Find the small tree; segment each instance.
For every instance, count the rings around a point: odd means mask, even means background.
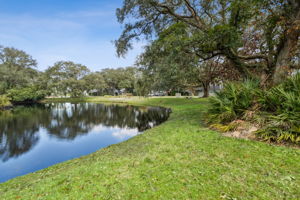
[[[41,100],[46,97],[46,92],[42,90],[38,90],[36,87],[32,86],[31,87],[27,87],[19,89],[13,89],[9,90],[7,95],[11,100],[14,103],[32,103],[37,102]]]

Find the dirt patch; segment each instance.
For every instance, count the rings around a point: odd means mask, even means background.
[[[227,125],[215,124],[210,127],[221,132],[224,136],[237,138],[252,139],[256,139],[255,132],[259,129],[257,125],[256,127],[255,125],[243,120],[236,120]]]
[[[251,140],[262,141],[273,145],[280,146],[284,146],[299,149],[300,147],[299,145],[290,143],[286,143],[284,142],[278,143],[270,141],[265,141],[260,139],[256,137],[256,132],[260,129],[259,126],[247,121],[241,120],[236,120],[226,125],[218,124],[214,124],[210,125],[210,128],[219,132],[224,136],[227,137],[239,138]]]
[[[254,139],[256,138],[255,133],[258,129],[257,127],[253,126],[249,128],[240,127],[239,126],[236,130],[223,133],[224,136],[229,137],[239,138],[250,139]]]

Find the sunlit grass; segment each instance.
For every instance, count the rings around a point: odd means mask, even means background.
[[[161,125],[145,132],[125,142],[102,149],[92,154],[56,165],[32,174],[14,179],[0,185],[0,199],[152,199],[266,199],[300,199],[300,150],[286,147],[274,146],[259,142],[224,137],[219,134],[204,127],[201,122],[205,117],[204,112],[208,102],[204,99],[164,98],[104,98],[96,97],[80,99],[67,99],[67,101],[108,102],[163,106],[172,108],[173,112],[169,120]],[[65,101],[60,99],[50,101]]]

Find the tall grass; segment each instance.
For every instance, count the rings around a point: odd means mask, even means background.
[[[208,115],[210,123],[215,123],[228,124],[234,120],[241,119],[250,121],[259,125],[260,130],[256,132],[258,138],[269,141],[284,142],[300,143],[300,74],[298,74],[283,82],[283,83],[268,90],[262,90],[259,86],[258,81],[253,81],[249,80],[241,83],[227,83],[222,91],[218,92],[215,97],[210,97],[210,107]],[[253,113],[250,116],[249,113]]]

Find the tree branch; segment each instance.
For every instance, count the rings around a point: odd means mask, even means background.
[[[191,4],[189,0],[184,0],[184,1],[186,5],[186,6],[191,13],[191,14],[195,20],[199,25],[199,26],[204,27],[205,25],[205,23],[203,21],[198,15],[196,11]]]
[[[238,55],[238,54],[233,51],[235,50],[230,49],[231,53],[238,58],[242,60],[251,60],[258,59],[262,59],[267,61],[268,59],[268,57],[266,55],[260,54],[246,56]]]
[[[203,23],[199,23],[201,20],[201,18],[200,17],[196,15],[196,18],[199,18],[196,21],[197,23],[195,23],[188,19],[195,19],[195,17],[191,11],[191,15],[181,15],[175,12],[174,12],[172,8],[166,5],[156,2],[151,2],[152,5],[156,10],[157,11],[162,14],[169,14],[177,19],[186,23],[194,27],[201,29],[205,29],[205,27]],[[200,21],[198,21],[199,19]]]

